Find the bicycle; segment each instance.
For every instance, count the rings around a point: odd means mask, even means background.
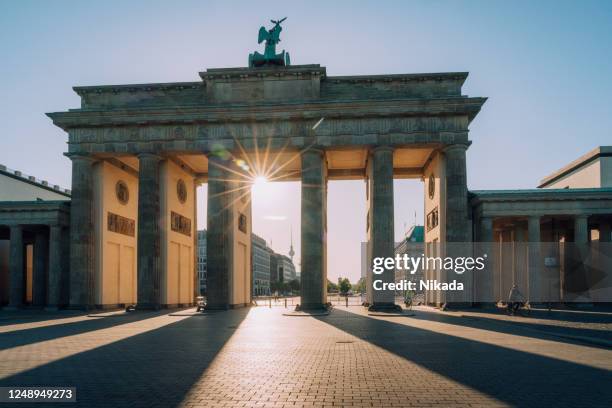
[[[519,314],[524,317],[526,317],[530,315],[531,309],[530,305],[528,303],[522,302],[509,302],[506,307],[506,313],[510,316],[515,316]]]

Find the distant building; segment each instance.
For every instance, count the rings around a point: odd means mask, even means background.
[[[292,259],[295,252],[293,249],[293,236],[289,248],[289,256],[276,253],[272,248],[266,246],[266,249],[270,258],[270,267],[269,282],[270,294],[280,290],[279,289],[281,284],[286,283],[298,278],[295,270],[295,266]],[[262,241],[265,243],[262,239],[260,242],[260,246]],[[253,244],[253,248],[255,248],[255,244]]]
[[[601,188],[612,187],[612,146],[601,146],[594,149],[563,167],[540,181],[539,188],[550,189],[585,188]]]
[[[296,279],[296,274],[295,267],[292,261],[289,257],[285,255],[277,254],[277,260],[278,276],[281,277],[283,282],[289,282],[292,280]]]
[[[253,296],[269,295],[271,293],[270,288],[270,253],[265,240],[255,234],[252,234],[252,262]]]
[[[198,277],[200,294],[205,296],[206,292],[207,270],[207,257],[206,252],[207,234],[205,229],[197,231],[197,273]]]
[[[395,255],[402,255],[406,254],[410,257],[421,257],[424,252],[424,226],[415,225],[407,232],[405,238],[395,246]],[[402,280],[412,281],[417,283],[422,279],[424,279],[424,270],[421,268],[412,273],[412,270],[400,269],[396,269],[395,274],[396,283]],[[418,290],[415,292],[419,293],[423,291]]]
[[[0,165],[0,201],[70,201],[70,190],[64,189],[57,185],[50,185],[48,181],[38,179],[33,176],[26,175],[19,171],[8,169],[5,165]]]
[[[48,290],[48,281],[56,281],[56,287],[67,288],[69,276],[68,261],[68,233],[71,192],[58,186],[0,165],[0,307],[10,303],[10,238],[14,233],[21,245],[14,248],[20,255],[21,261],[16,264],[23,283],[19,289],[17,298],[12,299],[11,306],[18,307],[24,305],[46,306],[52,309],[67,303],[66,291]]]
[[[270,256],[270,282],[271,286],[275,283],[282,282],[282,276],[279,276],[278,265],[278,254],[276,254],[273,250],[273,249],[268,247],[267,249]]]

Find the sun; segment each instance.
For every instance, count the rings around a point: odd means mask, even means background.
[[[256,176],[253,182],[254,187],[261,187],[265,186],[269,182],[267,178],[266,177],[262,175],[257,175],[259,176]]]
[[[268,196],[270,192],[271,182],[265,175],[259,174],[252,178],[251,183],[251,187],[252,187],[251,191],[257,195]]]

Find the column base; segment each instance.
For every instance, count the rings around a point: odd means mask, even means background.
[[[476,302],[471,305],[475,308],[486,309],[497,309],[497,302]]]
[[[60,310],[60,307],[58,306],[48,306],[50,305],[46,306],[42,309],[46,312],[56,312]]]
[[[306,303],[308,304],[300,305],[300,304],[295,307],[295,311],[308,312],[316,312],[327,311],[329,310],[331,305],[330,304],[316,303]]]
[[[88,312],[88,311],[93,310],[95,309],[94,305],[85,305],[75,304],[71,304],[66,307],[67,310],[76,310]]]
[[[471,308],[475,305],[471,302],[446,302],[448,303],[444,303],[441,307],[442,310],[455,310],[462,309]]]
[[[368,307],[368,311],[373,312],[398,313],[400,313],[404,310],[400,306],[394,303],[390,302],[374,302],[373,304]]]
[[[230,309],[230,306],[227,304],[206,304],[206,305],[203,310],[218,311],[225,311]]]
[[[4,307],[1,309],[4,311],[15,311],[22,310],[22,306],[8,305]]]
[[[237,309],[249,307],[252,305],[249,303],[239,303],[237,304],[229,305],[229,308],[232,309]]]
[[[150,303],[137,303],[135,307],[136,310],[160,310],[162,305]]]

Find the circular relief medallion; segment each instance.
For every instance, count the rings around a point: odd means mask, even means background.
[[[118,201],[122,204],[127,204],[129,200],[129,190],[127,185],[124,181],[120,180],[116,183],[116,196]]]
[[[433,174],[431,174],[429,178],[428,185],[428,194],[430,199],[433,199],[435,194],[435,178]]]
[[[178,198],[181,203],[185,203],[187,198],[187,190],[186,185],[183,179],[179,179],[177,183],[177,194]]]

